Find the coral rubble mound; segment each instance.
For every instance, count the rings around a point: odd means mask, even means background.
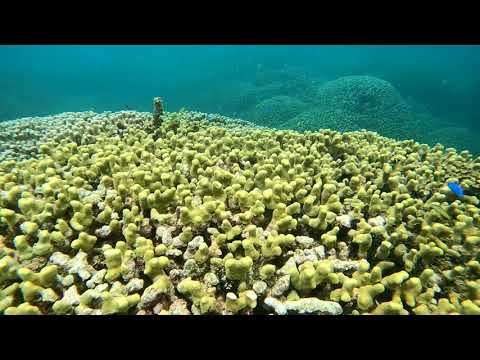
[[[61,135],[56,139],[45,134],[31,139],[39,151],[36,157],[5,160],[0,165],[0,314],[411,314],[480,314],[479,212],[480,160],[438,145],[432,148],[412,141],[395,141],[367,131],[340,133],[329,130],[300,133],[289,130],[272,130],[250,126],[245,122],[190,112],[166,113],[159,128],[152,130],[152,116],[145,113],[126,112],[87,115],[82,135],[73,130],[72,137]],[[466,193],[464,199],[456,199],[446,185],[448,181],[461,181]],[[91,139],[81,140],[94,127]]]

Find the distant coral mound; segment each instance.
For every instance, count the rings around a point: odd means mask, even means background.
[[[286,122],[282,126],[283,129],[289,129],[301,131],[314,131],[320,129],[330,129],[338,131],[351,131],[360,130],[360,126],[356,122],[356,117],[350,112],[339,109],[327,110],[316,107],[307,110],[299,114]]]
[[[315,82],[308,76],[304,70],[300,68],[287,66],[286,68],[275,70],[265,70],[257,73],[255,79],[255,84],[259,90],[263,88],[276,88],[278,92],[277,94],[293,96],[307,101],[314,98],[316,94]]]
[[[276,128],[280,127],[287,121],[304,111],[308,106],[306,103],[293,97],[280,95],[282,96],[275,96],[260,102],[249,113],[248,119],[259,125]]]
[[[271,98],[275,96],[284,95],[282,88],[282,84],[274,83],[259,87],[250,84],[250,86],[245,86],[241,89],[239,89],[238,93],[232,99],[232,104],[234,108],[237,112],[246,112],[259,103],[264,100]]]
[[[224,105],[222,110],[226,113],[248,117],[255,112],[255,107],[263,101],[278,96],[292,97],[307,103],[313,103],[316,96],[316,90],[320,79],[311,79],[300,69],[291,67],[287,67],[279,70],[262,70],[257,72],[251,83],[245,82],[227,87],[223,87],[214,95]],[[220,99],[229,99],[223,101]]]
[[[381,115],[388,116],[409,112],[409,108],[393,85],[386,81],[375,77],[369,76],[356,75],[341,77],[335,80],[327,82],[318,88],[317,95],[317,100],[318,104],[326,108],[338,108],[347,111],[364,115],[372,115],[376,116]]]
[[[285,83],[291,81],[295,81],[299,79],[307,79],[307,75],[303,68],[299,67],[291,66],[284,66],[286,67],[273,69],[267,68],[262,68],[257,71],[255,75],[255,82],[256,86],[264,86],[273,83],[277,82],[281,82]]]
[[[450,126],[440,128],[429,133],[429,138],[426,142],[430,145],[435,145],[437,142],[445,146],[445,148],[451,147],[461,151],[467,149],[466,144],[469,144],[468,149],[470,152],[476,155],[480,155],[480,145],[478,144],[477,137],[471,130],[467,128]]]
[[[362,75],[355,75],[342,77],[325,83],[318,88],[315,101],[316,105],[315,113],[319,114],[317,122],[309,121],[308,130],[313,130],[325,127],[326,121],[329,117],[337,115],[337,120],[330,120],[338,130],[347,129],[353,124],[361,128],[378,132],[383,135],[401,139],[414,137],[419,126],[419,120],[415,116],[410,107],[393,85],[386,81],[372,76]]]

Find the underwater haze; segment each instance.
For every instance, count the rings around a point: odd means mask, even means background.
[[[346,131],[365,128],[393,138],[412,139],[432,145],[438,142],[460,150],[467,149],[476,155],[480,154],[477,98],[480,94],[480,48],[476,46],[350,46],[263,46],[208,46],[204,45],[188,46],[52,46],[38,45],[34,46],[0,46],[0,122],[25,117],[50,115],[63,112],[92,110],[96,112],[126,110],[151,111],[153,97],[162,96],[167,111],[177,111],[182,108],[225,115],[247,120],[265,126],[298,130],[314,130],[324,128]]]

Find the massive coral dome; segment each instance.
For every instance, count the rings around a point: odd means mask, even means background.
[[[218,116],[190,112],[166,113],[159,128],[153,125],[151,114],[130,112],[110,115],[108,126],[96,126],[87,140],[74,137],[50,141],[38,138],[40,152],[36,158],[6,160],[0,164],[0,312],[7,314],[426,314],[480,314],[479,214],[480,160],[438,145],[432,148],[412,141],[395,141],[367,131],[340,133],[328,130],[303,133],[266,129]],[[460,200],[445,185],[450,181],[461,181],[467,195]],[[95,119],[107,117],[97,113]]]
[[[319,87],[317,93],[317,106],[325,111],[339,111],[346,117],[352,118],[360,128],[379,132],[383,135],[405,139],[418,137],[416,130],[421,127],[418,119],[393,85],[386,81],[377,77],[362,75],[344,76],[328,82]]]
[[[348,111],[373,115],[376,114],[383,114],[390,115],[394,112],[402,112],[407,110],[402,98],[395,88],[388,82],[377,77],[358,75],[341,77],[335,80],[327,82],[319,87],[317,94],[318,102],[329,108],[341,108]]]

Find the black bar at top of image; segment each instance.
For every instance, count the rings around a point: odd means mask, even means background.
[[[0,22],[0,44],[426,44],[480,44],[480,30],[474,17],[477,12],[464,7],[457,9],[450,7],[443,17],[438,15],[439,5],[426,11],[418,4],[414,8],[382,7],[383,12],[373,11],[357,4],[355,9],[347,1],[338,10],[319,3],[316,8],[290,2],[283,5],[277,3],[266,9],[259,4],[252,7],[244,3],[229,7],[222,6],[223,12],[213,12],[198,5],[184,4],[182,11],[174,11],[167,6],[129,7],[119,6],[106,8],[77,6],[69,9],[68,14],[62,14],[30,11],[30,5],[17,17],[3,13],[3,18]]]
[[[4,33],[0,35],[0,45],[39,45],[56,44],[60,45],[89,44],[123,44],[127,45],[144,44],[194,44],[203,45],[227,44],[250,45],[257,44],[262,45],[301,44],[337,44],[348,45],[352,44],[365,45],[412,45],[416,44],[423,45],[441,45],[480,44],[480,36],[475,33],[405,33],[385,32],[379,33],[367,32],[331,31],[285,31],[257,33],[247,32],[238,32],[216,33],[203,32],[195,34],[187,32],[164,33],[124,32],[115,33],[105,32],[69,32],[55,33],[48,31],[42,31],[30,32],[26,31],[15,33]]]

